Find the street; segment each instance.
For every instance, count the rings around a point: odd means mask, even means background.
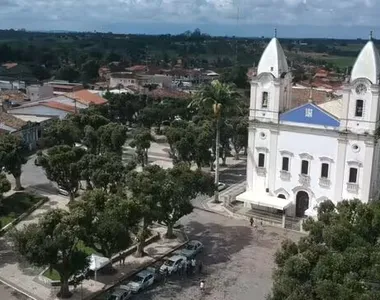
[[[18,292],[12,289],[5,285],[1,284],[0,285],[0,299],[3,300],[29,300],[31,299]]]
[[[254,229],[245,221],[233,219],[215,214],[197,210],[190,215],[183,218],[181,222],[190,239],[200,240],[205,246],[204,251],[195,258],[203,262],[204,271],[202,275],[196,274],[189,277],[185,275],[183,278],[171,277],[166,284],[158,283],[148,290],[135,297],[142,300],[163,300],[171,299],[192,300],[196,299],[215,300],[227,299],[232,300],[264,300],[266,295],[270,292],[272,271],[274,266],[273,255],[280,245],[282,240],[287,236],[293,239],[298,239],[300,234],[287,232],[280,229],[269,227]],[[201,279],[205,280],[205,294],[201,295],[199,285]]]

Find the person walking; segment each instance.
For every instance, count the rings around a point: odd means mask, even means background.
[[[198,270],[200,275],[202,273],[203,265],[201,261],[200,261],[198,265]]]
[[[193,274],[196,270],[195,271],[196,265],[196,260],[193,258],[192,257],[191,264],[192,272]]]
[[[254,222],[253,217],[252,218],[251,216],[249,221],[252,228]]]
[[[186,273],[188,277],[191,273],[191,261],[187,260],[189,261],[186,261]]]
[[[206,281],[202,280],[200,282],[200,288],[201,292],[204,292],[205,286],[205,282]]]

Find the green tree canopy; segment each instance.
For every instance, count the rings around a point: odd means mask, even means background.
[[[133,139],[129,144],[130,147],[135,148],[137,161],[139,163],[144,167],[148,164],[148,151],[151,145],[151,143],[155,140],[151,133],[150,134],[150,130],[145,128],[141,128],[134,133],[133,138]]]
[[[84,271],[88,264],[87,254],[78,248],[78,244],[82,229],[77,223],[70,213],[63,210],[57,209],[47,212],[38,224],[31,224],[18,231],[12,233],[15,249],[30,263],[39,267],[43,267],[48,266],[58,272],[60,276],[61,287],[58,296],[62,298],[68,298],[72,295],[69,290],[69,279],[74,276]]]
[[[192,212],[193,208],[191,200],[199,194],[206,194],[211,196],[214,190],[213,177],[207,175],[200,170],[192,171],[187,164],[178,164],[172,169],[164,170],[164,177],[160,179],[163,181],[161,191],[161,193],[155,197],[158,203],[158,219],[164,223],[167,227],[167,237],[173,237],[173,227],[180,218]]]
[[[20,136],[11,134],[7,134],[0,137],[0,167],[4,167],[5,171],[12,174],[15,179],[15,190],[22,190],[23,188],[21,184],[22,165],[27,164],[27,150]]]
[[[136,256],[142,256],[144,253],[144,249],[145,241],[148,236],[148,228],[154,221],[158,220],[158,197],[160,197],[162,190],[162,183],[165,176],[165,171],[160,167],[156,165],[149,165],[144,168],[142,172],[132,171],[129,173],[126,181],[128,190],[131,192],[132,200],[138,209],[136,213],[142,221],[141,228],[137,235],[138,241]]]
[[[74,146],[76,142],[80,142],[81,133],[78,127],[72,121],[68,119],[62,120],[55,120],[47,126],[45,128],[43,135],[43,142],[45,146],[50,147],[58,145],[63,145]]]
[[[80,162],[81,158],[85,155],[86,151],[84,149],[77,147],[72,147],[65,145],[60,145],[49,149],[46,155],[41,158],[40,162],[46,173],[48,179],[55,182],[62,188],[68,191],[70,197],[70,201],[74,200],[76,192],[78,191],[79,183],[81,176],[81,166]]]
[[[78,223],[84,228],[81,237],[85,243],[106,257],[110,258],[118,252],[127,248],[131,245],[131,241],[130,232],[137,226],[138,220],[134,211],[134,204],[127,200],[126,196],[111,195],[102,190],[96,189],[85,193],[80,201],[75,203],[72,207],[72,212],[78,219]]]
[[[276,253],[275,260],[277,267],[274,273],[274,283],[269,300],[337,300],[360,299],[380,299],[380,270],[378,261],[380,257],[379,241],[380,235],[380,204],[376,202],[365,204],[358,200],[342,201],[336,206],[330,201],[323,202],[318,209],[318,220],[308,219],[303,228],[310,234],[296,243],[288,240],[283,243],[281,249]]]

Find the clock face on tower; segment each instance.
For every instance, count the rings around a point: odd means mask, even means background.
[[[362,95],[366,93],[367,92],[367,88],[366,85],[362,84],[358,84],[356,87],[356,92],[358,95]]]

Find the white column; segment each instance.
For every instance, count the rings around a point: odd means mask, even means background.
[[[254,161],[254,157],[255,139],[256,129],[251,126],[253,125],[249,125],[248,145],[247,154],[247,171],[246,169],[247,175],[247,183],[246,190],[253,190],[254,184],[254,172],[256,172],[255,167]]]
[[[341,201],[342,199],[343,189],[346,183],[344,181],[344,177],[346,169],[346,158],[347,140],[344,138],[338,138],[338,148],[336,157],[337,157],[336,165],[335,169],[336,171],[335,184],[335,188],[334,199],[329,199],[336,202],[337,203]]]
[[[358,188],[361,188],[361,195],[360,200],[366,203],[369,201],[370,194],[370,190],[372,174],[372,168],[377,166],[373,166],[374,145],[374,141],[366,141],[365,144],[365,158],[362,170],[362,172],[359,172],[359,177],[360,175],[361,179],[359,182],[361,182],[361,186]]]
[[[270,193],[273,193],[275,189],[276,173],[277,152],[278,134],[279,134],[278,130],[271,130],[270,133],[270,138],[269,159],[269,163],[267,167],[268,176],[267,179],[267,186],[265,187],[269,188]]]

